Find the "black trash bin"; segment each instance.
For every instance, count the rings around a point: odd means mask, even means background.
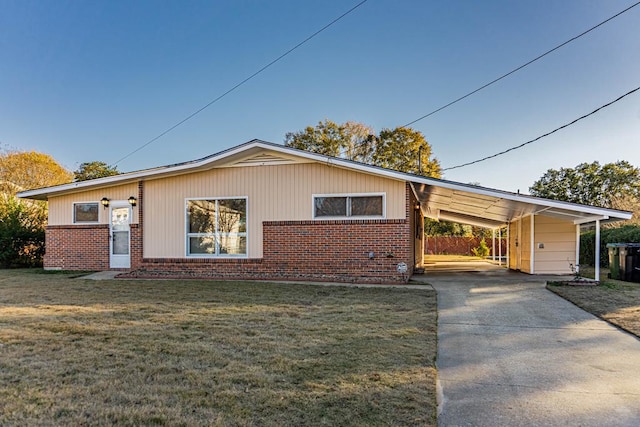
[[[618,276],[620,280],[635,282],[640,282],[640,243],[617,243],[615,244],[606,244],[610,252],[610,263],[615,261],[616,256],[615,251],[618,250],[618,257],[619,267]],[[615,278],[614,273],[615,268],[610,265],[611,273],[611,278]]]

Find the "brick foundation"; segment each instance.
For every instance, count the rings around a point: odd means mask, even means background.
[[[263,259],[221,259],[199,258],[177,259],[142,259],[138,269],[126,275],[130,277],[176,277],[279,280],[307,280],[376,283],[404,282],[409,276],[397,273],[397,264],[403,262],[407,264],[410,271],[413,266],[411,248],[408,242],[411,235],[410,224],[405,220],[366,220],[346,221],[271,221],[263,223],[264,255]],[[368,257],[373,251],[373,258]]]

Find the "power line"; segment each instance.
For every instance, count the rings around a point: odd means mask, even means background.
[[[407,127],[436,113],[488,87],[533,63],[555,51],[581,37],[619,16],[640,4],[640,1],[639,1],[605,20],[587,30],[540,55],[524,64],[480,87],[434,110],[404,125],[403,127]]]
[[[186,122],[246,83],[273,65],[278,62],[303,45],[345,17],[368,1],[369,0],[362,0],[354,6],[306,38],[302,41],[243,80],[205,105],[178,122],[120,159],[110,166],[114,166],[156,141],[173,130]]]
[[[471,165],[497,157],[518,149],[537,141],[554,133],[560,130],[568,127],[576,123],[621,100],[627,96],[639,90],[640,90],[639,86],[614,100],[596,109],[590,113],[584,115],[570,122],[536,138],[498,153],[473,161],[459,165],[441,169],[444,171],[460,168]]]

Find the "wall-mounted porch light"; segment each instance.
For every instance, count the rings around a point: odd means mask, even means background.
[[[130,196],[132,197],[129,197],[128,202],[132,207],[135,207],[137,204],[137,200],[134,196]]]
[[[104,208],[105,208],[109,207],[110,201],[108,198],[104,197],[103,197],[100,202]]]

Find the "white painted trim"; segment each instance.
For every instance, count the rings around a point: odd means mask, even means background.
[[[376,192],[374,193],[340,193],[318,194],[312,194],[311,198],[312,210],[312,219],[317,221],[328,220],[361,220],[382,219],[386,219],[386,192]],[[330,217],[328,216],[316,217],[315,212],[315,199],[319,197],[324,197],[328,198],[333,197],[374,197],[377,196],[382,196],[382,216],[334,216]]]
[[[71,224],[76,225],[85,225],[100,224],[102,219],[101,210],[102,205],[101,205],[100,201],[80,201],[76,202],[72,202],[71,220]],[[75,220],[75,204],[98,204],[98,220],[96,223],[95,221],[77,222]],[[105,210],[104,206],[102,210]]]

